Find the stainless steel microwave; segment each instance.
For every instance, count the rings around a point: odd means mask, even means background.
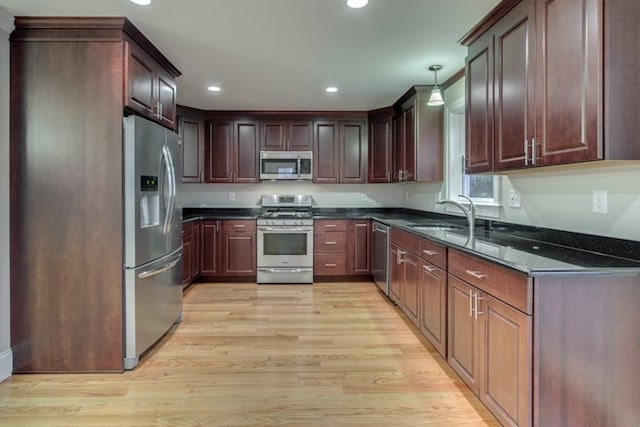
[[[260,180],[312,180],[313,155],[312,151],[260,151]]]

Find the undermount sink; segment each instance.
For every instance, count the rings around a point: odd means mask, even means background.
[[[457,230],[461,227],[445,223],[434,223],[432,224],[414,224],[408,225],[412,228],[418,231],[444,231]]]

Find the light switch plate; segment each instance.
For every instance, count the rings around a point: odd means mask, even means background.
[[[515,190],[510,190],[509,193],[509,206],[512,208],[521,208],[521,195],[519,191]]]
[[[592,213],[601,214],[607,214],[608,210],[607,201],[607,190],[594,190],[592,196]]]

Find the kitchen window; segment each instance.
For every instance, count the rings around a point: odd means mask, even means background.
[[[464,173],[465,135],[465,102],[463,97],[447,105],[445,111],[445,126],[447,130],[447,160],[445,189],[446,198],[458,201],[459,193],[469,197],[476,203],[478,215],[490,217],[499,217],[499,207],[501,176],[487,175],[468,175]],[[446,205],[445,210],[453,212],[459,212],[458,208]],[[464,200],[459,200],[464,204]]]

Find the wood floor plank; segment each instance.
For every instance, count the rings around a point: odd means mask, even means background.
[[[172,329],[141,361],[136,370],[119,374],[93,374],[15,375],[0,384],[0,426],[352,426],[498,426],[497,422],[399,310],[380,294],[373,283],[317,283],[313,285],[260,285],[245,283],[203,283],[194,285],[185,293],[183,322]]]

